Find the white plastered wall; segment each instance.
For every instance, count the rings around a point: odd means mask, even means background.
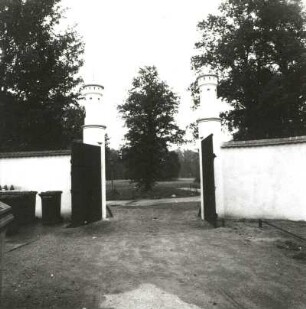
[[[3,188],[4,185],[10,186],[13,185],[17,190],[34,191],[42,192],[56,190],[63,191],[61,202],[61,212],[63,216],[69,216],[71,213],[71,195],[70,191],[71,187],[71,174],[70,176],[71,168],[70,162],[71,156],[69,155],[62,155],[58,156],[23,157],[11,158],[0,158],[0,184]],[[37,193],[36,200],[36,216],[41,217],[41,198]]]
[[[222,154],[223,193],[224,199],[224,215],[232,217],[247,218],[285,219],[294,220],[306,220],[306,137],[301,137],[296,140],[292,139],[265,140],[259,141],[249,142],[225,143],[225,148],[221,148]]]

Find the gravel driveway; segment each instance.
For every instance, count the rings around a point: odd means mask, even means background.
[[[26,228],[16,236],[7,238],[4,271],[3,309],[33,308],[94,309],[138,309],[157,308],[174,309],[223,308],[298,309],[306,308],[306,280],[305,243],[266,225],[259,229],[256,222],[226,221],[226,227],[213,229],[197,217],[199,202],[188,202],[136,207],[120,206],[112,207],[114,218],[106,222],[99,222],[81,227],[68,229],[63,225],[52,227],[44,227],[39,224]],[[306,223],[274,222],[296,233],[306,236]]]

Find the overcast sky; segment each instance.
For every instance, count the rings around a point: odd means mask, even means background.
[[[105,86],[103,103],[108,106],[109,120],[107,124],[107,130],[111,140],[111,147],[118,148],[122,141],[124,133],[123,124],[117,111],[116,106],[123,103],[131,86],[132,79],[136,76],[139,68],[148,65],[156,65],[161,78],[166,81],[173,91],[181,97],[180,111],[177,118],[179,125],[183,128],[193,120],[190,93],[186,90],[194,77],[190,67],[190,59],[194,52],[194,45],[199,35],[196,30],[196,24],[209,13],[215,12],[220,1],[198,0],[154,0],[149,1],[141,0],[64,0],[63,4],[70,9],[66,14],[70,23],[77,23],[77,30],[83,37],[85,44],[85,64],[81,72],[85,83],[97,82]]]
[[[66,13],[69,23],[78,23],[77,30],[83,37],[85,44],[85,64],[81,72],[85,83],[97,82],[104,86],[104,100],[109,114],[107,126],[108,134],[111,140],[111,147],[118,148],[122,141],[124,133],[123,124],[116,109],[117,105],[123,103],[131,86],[132,79],[136,76],[139,68],[148,65],[156,65],[161,78],[166,81],[173,91],[181,97],[180,111],[177,119],[179,125],[183,128],[195,119],[195,115],[191,110],[192,101],[187,88],[195,77],[190,67],[190,58],[195,54],[194,43],[198,40],[197,23],[202,20],[210,13],[215,13],[221,1],[217,0],[106,0],[63,0],[63,5],[71,9]]]

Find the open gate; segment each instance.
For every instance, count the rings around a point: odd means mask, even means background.
[[[102,206],[101,183],[101,148],[98,146],[90,145],[82,143],[73,143],[71,157],[71,184],[72,206],[71,225],[76,226],[96,221],[101,220],[102,216]]]
[[[216,227],[217,225],[217,218],[215,198],[215,191],[214,168],[214,161],[215,155],[213,152],[213,136],[211,133],[207,138],[203,139],[201,143],[202,157],[202,174],[203,184],[202,182],[203,190],[203,197],[202,195],[204,206],[204,219]]]

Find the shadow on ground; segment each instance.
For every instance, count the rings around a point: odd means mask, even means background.
[[[5,256],[3,298],[2,308],[8,309],[47,308],[93,308],[115,309],[162,308],[194,309],[201,308],[266,308],[272,309],[305,308],[306,260],[293,258],[297,254],[303,255],[306,244],[266,225],[260,230],[255,222],[226,221],[226,227],[213,229],[197,217],[199,203],[179,203],[158,206],[136,207],[117,206],[112,208],[114,218],[106,222],[100,222],[72,229],[66,229],[64,225],[53,227],[44,227],[39,224],[24,229],[17,235],[8,238]],[[279,222],[282,227],[291,228],[294,232],[306,236],[306,223]]]

